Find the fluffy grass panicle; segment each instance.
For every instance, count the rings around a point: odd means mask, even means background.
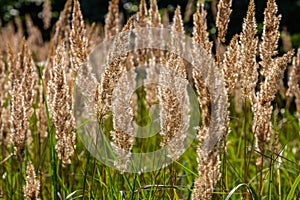
[[[256,94],[256,98],[252,107],[254,114],[254,118],[253,131],[255,135],[256,139],[256,146],[259,151],[264,155],[265,146],[268,141],[272,138],[274,138],[273,131],[271,131],[271,116],[273,108],[270,103],[275,99],[275,96],[279,88],[280,82],[283,78],[284,72],[293,55],[292,50],[281,57],[276,57],[278,53],[277,50],[278,46],[279,34],[279,25],[281,16],[277,16],[277,6],[274,0],[269,0],[266,8],[264,14],[264,25],[263,29],[262,42],[259,47],[260,47],[260,56],[262,61],[260,63],[261,67],[260,74],[266,78],[260,85],[260,90]],[[261,156],[257,163],[259,165],[263,165]]]
[[[23,189],[24,191],[24,196],[26,200],[39,200],[40,185],[40,181],[38,180],[36,176],[35,169],[31,161],[28,161],[26,169],[26,180],[25,178],[26,184]]]
[[[242,90],[244,98],[250,100],[251,104],[253,104],[255,100],[255,89],[258,79],[258,65],[256,61],[256,54],[258,42],[257,33],[257,26],[255,16],[255,7],[254,0],[251,0],[248,9],[246,17],[243,24],[242,32],[240,35],[240,58],[239,63],[241,70],[241,74],[240,74]]]
[[[240,66],[238,65],[239,59],[239,46],[238,35],[235,35],[232,39],[225,53],[224,54],[223,67],[224,75],[226,83],[228,90],[229,93],[234,93],[234,90],[238,82],[240,71]]]
[[[268,0],[266,10],[265,8],[264,15],[264,24],[263,28],[262,41],[259,46],[260,54],[261,61],[260,64],[262,67],[260,71],[260,72],[263,76],[267,76],[269,72],[272,65],[272,61],[274,56],[277,56],[278,52],[277,50],[278,46],[278,42],[280,34],[278,30],[281,18],[281,15],[277,15],[278,9],[275,0]]]
[[[146,0],[141,0],[138,14],[131,16],[122,29],[122,15],[119,9],[120,0],[111,0],[104,25],[84,23],[78,0],[67,0],[53,31],[50,42],[44,41],[40,31],[28,15],[24,19],[20,17],[0,29],[0,40],[5,42],[0,43],[0,81],[0,152],[0,197],[7,199],[77,199],[83,197],[93,199],[215,199],[262,198],[291,198],[298,196],[297,186],[299,178],[298,160],[299,140],[289,140],[298,136],[300,109],[299,69],[300,63],[300,49],[293,60],[288,81],[288,95],[295,98],[299,121],[291,112],[294,105],[289,98],[286,108],[281,107],[280,115],[275,112],[285,101],[277,101],[276,94],[287,64],[292,59],[292,50],[282,56],[278,56],[279,23],[281,18],[275,0],[268,0],[264,15],[263,31],[260,43],[257,29],[254,0],[251,0],[244,21],[241,34],[235,35],[227,46],[225,39],[231,12],[232,0],[206,1],[198,0],[196,12],[193,14],[193,0],[188,1],[184,21],[177,6],[171,24],[169,18],[169,9],[159,10],[156,0],[150,0],[150,9],[147,8]],[[115,170],[94,159],[86,150],[80,139],[76,139],[76,132],[86,131],[80,123],[76,128],[73,114],[74,98],[75,77],[85,84],[86,104],[91,110],[95,110],[100,127],[109,137],[111,146],[118,159],[114,164]],[[94,74],[88,75],[91,70],[88,64],[88,54],[101,41],[109,40],[120,32],[135,31],[133,35],[148,27],[167,28],[171,31],[171,52],[154,49],[136,49],[132,52],[119,55],[131,41],[127,36],[116,37],[107,57],[101,59],[109,61],[99,82]],[[152,172],[141,171],[137,174],[123,173],[134,166],[129,166],[133,153],[151,151],[167,147],[167,157],[177,160],[165,168]],[[197,123],[197,140],[184,152],[185,141],[189,139],[189,125],[196,119],[188,117],[195,104],[189,107],[188,83],[192,85],[197,95],[202,117]],[[188,22],[192,13],[194,21],[192,51],[196,58],[190,64],[180,57],[181,50],[185,50],[186,44],[179,34],[185,34],[184,22]],[[135,122],[143,121],[146,114],[146,123],[160,121],[160,130],[152,130],[152,126],[142,128],[158,133],[148,138],[136,138]],[[207,22],[207,13],[204,7],[210,4],[219,8],[216,17],[217,36],[211,33],[214,43],[210,40],[208,31],[211,26]],[[45,0],[43,8],[44,29],[49,30],[51,25],[51,9],[50,0]],[[141,34],[142,40],[162,47],[166,43],[150,34]],[[229,102],[227,97],[238,99],[242,94],[246,102],[237,103],[242,109],[238,110],[233,106],[228,107]],[[140,80],[136,75],[141,72],[146,76],[144,80],[145,87],[139,89],[132,95],[132,90]],[[155,104],[159,104],[160,119],[153,119],[148,115]],[[220,141],[209,149],[202,148],[212,138],[215,133]],[[212,78],[222,80],[224,76],[226,86],[225,91],[212,82]],[[197,64],[212,66],[216,68],[200,68],[208,73],[206,77],[201,77],[203,71],[197,71]],[[93,142],[98,142],[98,135],[89,132],[87,136]],[[94,117],[95,112],[81,114],[79,119]],[[220,109],[217,116],[212,115],[217,103]],[[225,119],[225,123],[210,123],[220,121],[221,113]],[[135,39],[135,47],[139,47],[141,40]],[[28,33],[27,42],[23,37],[23,31]],[[223,71],[219,74],[212,73],[216,69]],[[283,152],[278,152],[280,145],[284,146]],[[286,49],[290,49],[290,44],[284,44]],[[195,52],[197,45],[203,49]],[[215,91],[209,91],[209,87],[215,87]],[[83,73],[77,73],[79,69],[83,69]],[[159,158],[155,157],[153,163],[157,162]],[[95,85],[89,83],[91,78]],[[52,166],[49,171],[49,160]],[[32,163],[36,164],[36,170]]]
[[[12,63],[16,62],[15,68],[19,70],[13,70],[10,77],[11,87],[11,92],[12,98],[10,106],[11,108],[11,135],[10,137],[15,148],[17,155],[20,156],[20,159],[23,159],[23,155],[28,131],[29,123],[29,119],[33,113],[33,109],[32,107],[33,101],[36,95],[35,92],[35,87],[37,80],[37,75],[34,62],[33,61],[25,40],[23,40],[21,47],[21,51],[19,52],[17,60],[15,61],[12,54]],[[13,73],[17,72],[17,74]]]
[[[5,106],[5,102],[8,96],[8,90],[9,90],[6,72],[6,68],[5,64],[4,59],[1,53],[0,54],[0,94],[0,133],[0,141],[2,142],[6,136],[6,130],[5,132],[6,126],[7,122],[8,124],[7,116],[6,111],[7,113],[7,109]]]
[[[218,181],[221,177],[220,168],[220,158],[219,153],[216,148],[215,148],[209,152],[208,152],[200,147],[197,149],[197,153],[198,171],[199,177],[195,179],[194,183],[194,187],[192,195],[192,199],[194,200],[203,199],[212,199],[213,192],[216,185]],[[208,129],[205,127],[198,130],[198,138],[201,144],[202,143],[207,139],[208,135]]]
[[[48,84],[47,92],[49,105],[49,110],[51,114],[51,119],[56,131],[56,140],[57,140],[55,148],[58,155],[58,157],[62,162],[64,166],[71,163],[71,157],[74,153],[76,145],[75,121],[72,112],[72,99],[66,77],[66,67],[64,62],[65,56],[65,47],[63,43],[58,45],[58,46],[55,52],[55,56],[53,65],[51,69],[51,78]]]
[[[12,92],[11,91],[12,96],[11,105],[11,134],[10,138],[15,150],[15,152],[21,160],[23,160],[26,138],[29,124],[28,123],[28,116],[26,111],[25,102],[24,92],[22,91],[20,81],[17,80],[13,82],[14,86]]]
[[[78,0],[74,0],[74,5],[72,19],[72,27],[70,35],[71,53],[71,61],[72,71],[75,79],[77,73],[80,68],[82,68],[82,65],[87,64],[87,46],[88,44],[86,36],[86,31],[82,15],[80,8],[80,5]]]
[[[50,0],[45,0],[43,4],[43,8],[42,12],[43,18],[44,29],[48,29],[50,27],[51,23],[52,15],[52,11],[51,4]]]
[[[260,153],[265,153],[265,146],[268,141],[272,138],[274,138],[273,132],[271,130],[271,117],[273,106],[271,106],[271,102],[275,99],[275,96],[278,90],[280,82],[279,82],[283,77],[285,68],[290,61],[292,57],[292,52],[288,52],[288,53],[281,57],[279,57],[273,60],[271,65],[272,69],[271,68],[264,82],[260,85],[260,90],[257,95],[257,100],[252,108],[254,113],[254,118],[253,131],[255,135],[256,139],[256,146]],[[257,162],[257,165],[262,165],[262,157],[260,157]]]
[[[196,43],[200,44],[203,49],[204,49],[209,53],[211,53],[212,49],[212,42],[209,41],[209,35],[207,31],[207,21],[206,19],[207,13],[204,8],[204,4],[203,4],[202,0],[198,0],[197,5],[197,9],[193,16],[194,22],[193,39]]]
[[[111,143],[114,150],[118,159],[114,164],[122,173],[127,167],[128,162],[131,156],[131,150],[134,144],[135,139],[135,135],[136,129],[134,125],[134,119],[135,115],[134,110],[131,105],[131,91],[135,89],[136,81],[135,83],[136,75],[134,68],[132,68],[126,72],[126,65],[122,69],[122,75],[119,80],[119,81],[113,92],[113,101],[111,106],[112,110],[113,117],[113,125],[114,129],[110,133],[112,137],[113,141]],[[123,98],[116,98],[121,97]]]
[[[299,122],[300,125],[300,89],[299,85],[300,75],[300,49],[298,49],[297,54],[293,59],[292,65],[290,69],[288,83],[289,88],[287,92],[287,95],[291,97],[295,97],[295,101],[297,109],[297,113]]]
[[[156,0],[151,0],[150,3],[149,15],[150,19],[150,27],[155,27],[159,28],[162,27],[160,14],[158,9],[157,2]]]
[[[219,42],[225,42],[225,37],[230,19],[230,16],[232,11],[231,7],[232,3],[232,0],[220,0],[218,4],[218,10],[216,20],[216,25],[218,29],[218,38]]]
[[[105,20],[105,24],[104,28],[105,36],[106,39],[110,38],[118,33],[120,29],[119,18],[119,0],[113,0],[109,2],[108,13]]]
[[[52,40],[55,46],[59,44],[60,41],[66,40],[66,47],[68,51],[69,45],[69,41],[65,38],[69,38],[71,30],[70,29],[70,20],[72,13],[72,0],[67,0],[61,13],[60,12],[59,18],[55,25],[54,29],[55,29],[54,35],[52,38]]]

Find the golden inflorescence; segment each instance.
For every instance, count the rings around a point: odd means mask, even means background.
[[[75,119],[73,113],[74,101],[73,97],[75,80],[78,70],[87,66],[88,54],[99,41],[109,39],[118,33],[143,27],[152,27],[159,28],[166,27],[169,22],[168,15],[164,14],[162,20],[159,13],[156,0],[151,0],[149,12],[145,0],[141,0],[140,9],[136,16],[129,19],[123,28],[119,10],[119,0],[113,0],[109,3],[109,7],[104,26],[85,23],[82,16],[78,0],[67,0],[64,9],[55,25],[53,34],[50,42],[44,41],[40,31],[33,23],[30,16],[26,16],[27,39],[23,39],[23,28],[19,18],[16,18],[17,32],[11,23],[0,30],[0,41],[9,41],[6,45],[0,44],[0,117],[1,145],[6,144],[10,140],[20,161],[24,160],[24,151],[31,136],[29,125],[29,120],[32,115],[37,115],[41,137],[45,138],[47,134],[47,119],[45,102],[48,102],[51,122],[55,128],[56,142],[56,153],[64,166],[69,165],[76,150],[76,132]],[[254,0],[250,2],[241,33],[233,37],[223,53],[218,50],[215,56],[213,50],[213,41],[210,40],[207,28],[206,13],[203,0],[198,0],[196,11],[193,15],[193,42],[201,46],[208,56],[205,58],[217,63],[223,73],[226,84],[226,93],[230,96],[242,91],[244,100],[250,103],[254,115],[252,131],[255,136],[257,150],[263,154],[267,145],[274,133],[271,129],[271,116],[273,109],[271,103],[274,99],[279,87],[286,67],[292,58],[293,52],[288,52],[282,56],[278,56],[279,25],[281,16],[276,13],[278,9],[275,0],[268,0],[264,15],[263,32],[260,43],[257,34],[257,27]],[[117,58],[109,63],[102,76],[101,82],[96,86],[94,97],[96,112],[100,120],[111,112],[129,112],[131,117],[126,119],[119,118],[113,119],[115,129],[111,131],[113,147],[130,151],[134,143],[134,136],[123,131],[126,124],[134,121],[136,106],[134,102],[128,107],[124,106],[122,101],[118,105],[112,104],[112,98],[115,86],[124,72],[129,71],[141,64],[148,64],[153,67],[156,63],[164,64],[185,79],[191,79],[199,96],[198,100],[202,111],[202,120],[201,125],[198,129],[198,138],[200,145],[197,151],[197,157],[199,178],[196,178],[192,197],[196,199],[210,199],[215,186],[220,178],[220,159],[219,150],[222,142],[226,141],[228,130],[228,124],[224,124],[222,141],[216,144],[214,148],[208,152],[201,149],[201,143],[209,137],[208,132],[210,119],[211,99],[205,80],[198,71],[189,69],[187,63],[177,55],[173,53],[156,50],[142,49]],[[157,102],[162,103],[161,112],[162,119],[161,124],[162,147],[175,137],[178,138],[177,145],[182,145],[187,130],[181,119],[187,120],[187,115],[189,108],[182,107],[177,99],[188,99],[185,82],[180,82],[179,78],[170,74],[168,76],[149,78],[162,81],[175,90],[173,91],[153,85],[146,86],[148,107]],[[216,18],[218,35],[216,42],[218,46],[224,45],[228,26],[230,19],[232,0],[220,0],[217,7],[218,11]],[[287,94],[296,97],[297,112],[300,117],[300,92],[299,85],[300,69],[300,50],[293,60],[293,64],[290,71],[288,84],[289,88]],[[24,194],[27,199],[37,199],[39,194],[39,183],[36,178],[33,165],[29,160],[27,167],[26,185],[24,189]],[[171,29],[173,33],[185,33],[179,6],[175,12]],[[43,9],[44,28],[48,29],[51,24],[51,6],[50,1],[46,0]],[[126,160],[131,156],[120,154],[124,162],[115,165],[126,165]],[[190,19],[192,8],[191,2],[185,20]],[[47,61],[44,68],[38,68],[36,63]],[[146,72],[151,76],[156,68],[149,68]],[[263,166],[263,159],[258,157],[257,164]],[[43,86],[38,78],[40,74],[45,81]],[[123,80],[129,82],[135,80],[133,76]],[[119,95],[126,95],[123,91],[114,91]],[[172,38],[174,43],[178,42],[178,38]],[[134,126],[126,130],[134,131]],[[230,102],[224,102],[228,108]],[[38,104],[38,108],[34,108],[33,104]],[[258,53],[261,61],[258,63]],[[148,59],[150,54],[153,59]]]

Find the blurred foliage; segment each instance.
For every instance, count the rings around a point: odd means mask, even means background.
[[[291,40],[294,48],[300,47],[300,33],[296,33],[298,34],[294,34],[291,36]]]
[[[29,13],[33,19],[34,23],[40,27],[42,27],[41,13],[43,0],[0,0],[0,17],[3,24],[5,24],[9,21],[13,20],[15,16],[20,15],[21,17],[28,13]],[[300,41],[299,37],[300,29],[299,23],[300,19],[300,0],[276,0],[279,8],[279,12],[282,16],[281,25],[287,27],[287,31],[291,34],[292,38],[293,47],[300,47]],[[90,21],[95,21],[103,23],[108,9],[109,0],[80,0],[84,17]],[[245,17],[249,0],[233,0],[233,11],[227,37],[227,39],[231,38],[234,34],[241,32],[243,18]],[[188,0],[157,0],[159,8],[163,11],[163,9],[167,9],[171,18],[177,5],[180,5],[183,14]],[[120,0],[120,11],[123,13],[125,21],[138,10],[139,0]],[[209,30],[213,38],[216,31],[215,25],[215,18],[212,12],[212,7],[214,0],[206,0],[205,6],[208,13],[208,17],[207,15]],[[263,13],[267,0],[255,0],[256,4],[256,15],[259,31],[260,34],[263,20]],[[59,13],[63,8],[65,0],[52,0],[53,17],[52,24],[58,19]],[[192,33],[192,19],[188,22],[185,22],[185,27],[188,33]],[[194,8],[195,9],[197,0],[194,0],[195,5]],[[149,0],[148,1],[149,6]]]

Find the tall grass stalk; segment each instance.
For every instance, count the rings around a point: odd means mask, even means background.
[[[43,94],[45,101],[46,114],[47,118],[48,132],[48,136],[50,143],[50,157],[52,180],[52,197],[54,200],[58,200],[58,194],[57,177],[56,158],[55,143],[53,135],[54,134],[53,129],[53,127],[51,123],[50,115],[48,107],[47,98],[45,88],[45,83],[43,79],[42,78]]]
[[[228,40],[227,27],[230,26],[231,0],[219,0],[216,24],[217,33],[212,33],[211,18],[207,24],[207,7],[213,2],[198,0],[195,14],[190,0],[186,20],[193,14],[193,21],[182,21],[179,6],[176,10],[172,21],[167,9],[159,10],[156,0],[150,0],[150,10],[146,0],[141,1],[140,10],[123,25],[119,6],[123,1],[112,0],[109,7],[105,25],[88,23],[83,20],[78,0],[67,0],[65,7],[60,15],[50,42],[42,40],[42,33],[28,14],[24,22],[20,17],[0,28],[0,40],[12,43],[7,47],[0,42],[0,132],[1,155],[0,166],[0,199],[23,199],[29,178],[25,168],[34,169],[39,182],[40,199],[115,199],[119,200],[158,199],[188,199],[216,199],[235,200],[240,198],[255,200],[267,199],[292,200],[300,197],[299,141],[300,103],[300,49],[294,59],[288,74],[288,96],[285,95],[286,85],[279,84],[283,79],[286,65],[292,56],[292,51],[280,57],[278,45],[280,17],[275,0],[267,0],[262,37],[257,30],[254,0],[250,0],[249,8],[244,21],[242,33]],[[73,116],[78,114],[74,110],[75,101],[77,97],[75,79],[79,69],[87,66],[87,56],[100,41],[109,39],[119,33],[143,27],[171,27],[172,32],[171,43],[175,32],[185,33],[186,25],[193,23],[193,42],[201,46],[206,52],[206,57],[212,60],[225,77],[226,94],[230,99],[230,108],[229,126],[224,128],[223,141],[216,146],[210,154],[201,150],[203,138],[209,137],[205,128],[209,127],[211,95],[203,77],[193,67],[193,63],[189,63],[171,52],[149,49],[139,49],[122,56],[106,68],[101,82],[91,88],[97,109],[99,128],[108,138],[105,152],[97,152],[103,157],[113,154],[115,160],[118,156],[110,144],[114,143],[127,148],[131,153],[151,152],[166,146],[169,139],[176,137],[172,130],[184,135],[186,130],[179,131],[178,123],[189,112],[187,108],[182,112],[175,102],[185,96],[185,87],[176,78],[165,75],[156,76],[154,65],[162,64],[175,69],[193,88],[199,101],[189,109],[200,109],[202,114],[201,122],[193,118],[196,126],[201,125],[198,137],[182,155],[169,166],[152,172],[129,173],[125,171],[118,171],[116,166],[107,166],[93,157],[95,152],[87,152],[81,138],[75,136],[86,133],[85,126],[91,119],[83,119],[76,128]],[[130,118],[121,101],[115,102],[110,98],[114,91],[122,98],[127,95],[122,88],[118,90],[114,88],[124,72],[129,69],[138,74],[141,65],[145,65],[146,80],[164,81],[175,90],[170,92],[154,85],[140,87],[133,93]],[[145,128],[151,121],[151,107],[158,104],[171,114],[160,121],[160,128],[168,134],[160,134],[147,138],[122,139],[125,133],[121,131],[129,121],[146,129],[140,129],[153,133],[152,127]],[[19,139],[14,138],[14,145],[9,143],[12,129],[10,121],[13,115],[15,120],[23,114],[25,128],[19,130],[29,133],[23,143],[23,133]],[[45,0],[44,25],[47,30],[51,17],[50,0]],[[39,77],[35,80],[35,65],[44,65],[45,60],[48,66],[39,68]],[[23,39],[23,32],[28,32],[28,50]],[[163,160],[165,155],[154,157],[153,164]],[[125,82],[133,84],[141,79],[131,78]],[[147,41],[154,42],[152,36],[145,35]],[[118,131],[115,135],[120,139],[112,139],[112,131]],[[24,113],[27,108],[32,108],[35,112]],[[13,81],[20,78],[20,87]],[[21,102],[13,108],[11,102]],[[57,81],[52,76],[55,70],[56,74]],[[19,152],[17,157],[15,153],[16,146]],[[163,20],[159,14],[164,11]],[[22,94],[14,99],[14,94]],[[115,52],[108,52],[110,57]],[[22,98],[28,100],[23,104]],[[94,92],[93,87],[100,89]]]

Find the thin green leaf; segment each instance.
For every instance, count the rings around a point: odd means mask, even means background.
[[[294,197],[296,189],[300,181],[300,173],[294,182],[288,195],[286,200],[292,200],[293,196]]]

